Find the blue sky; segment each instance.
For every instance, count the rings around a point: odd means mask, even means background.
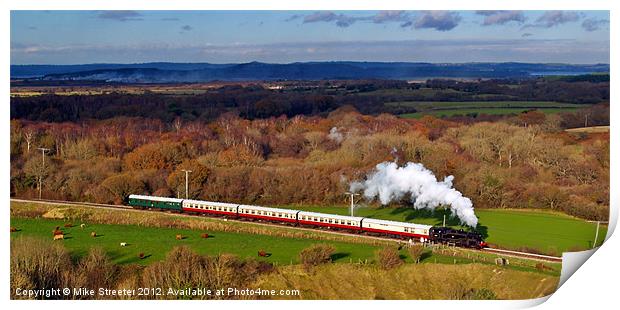
[[[508,62],[609,63],[609,11],[603,11],[11,11],[11,64],[64,64],[113,62],[118,63],[131,63],[156,61],[230,63],[257,61],[276,63],[340,60],[375,61],[474,62]]]

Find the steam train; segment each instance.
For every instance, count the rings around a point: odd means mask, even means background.
[[[423,242],[441,243],[470,248],[483,248],[487,245],[480,234],[473,232],[469,232],[443,227],[359,217],[328,214],[288,209],[273,208],[250,205],[173,198],[138,195],[130,195],[128,199],[128,205],[136,208],[165,210],[197,214],[215,215],[241,219],[252,219],[291,224],[297,226],[333,228],[372,235],[388,236],[394,238],[416,240]]]

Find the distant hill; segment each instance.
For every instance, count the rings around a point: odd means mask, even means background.
[[[69,80],[82,80],[131,83],[203,82],[217,80],[227,81],[244,80],[311,80],[334,79],[406,79],[448,77],[455,78],[508,78],[544,75],[575,75],[591,73],[609,73],[609,64],[579,65],[563,64],[497,63],[468,63],[456,64],[388,62],[314,62],[279,64],[274,64],[255,62],[236,64],[178,63],[106,64],[62,65],[11,65],[11,78],[29,78],[64,81]]]

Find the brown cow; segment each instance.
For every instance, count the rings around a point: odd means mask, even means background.
[[[176,236],[176,240],[182,240],[183,238],[184,237],[180,234],[177,234]]]
[[[69,228],[73,227],[72,223],[65,223],[64,226],[65,228]]]
[[[18,229],[14,227],[10,227],[10,232],[16,232],[17,230]]]
[[[96,232],[92,231],[94,232],[91,232],[91,237],[94,237],[92,238],[96,237],[97,237],[97,236]]]
[[[203,239],[209,238],[209,234],[205,233],[203,233],[202,235],[201,233],[201,238],[205,238]]]
[[[57,240],[64,239],[64,235],[62,234],[58,234],[60,235],[55,235],[53,238],[53,240]]]
[[[54,230],[53,233],[54,236],[61,235],[62,235],[65,233],[61,230]]]

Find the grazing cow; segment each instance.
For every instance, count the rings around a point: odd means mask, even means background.
[[[10,232],[15,232],[18,230],[14,227],[10,227]]]
[[[81,229],[85,228],[85,224],[82,223],[80,226],[80,228],[83,228]]]
[[[498,257],[498,258],[495,259],[495,264],[500,266],[509,265],[509,261],[507,259]]]
[[[53,238],[53,240],[57,240],[64,239],[64,235],[62,234],[58,234],[60,235],[55,235]]]
[[[123,247],[127,246],[127,243],[125,242],[123,242],[119,244],[121,245],[119,246]]]
[[[69,228],[73,227],[72,223],[65,223],[64,226],[65,228]]]
[[[204,239],[209,238],[209,234],[205,233],[203,233],[202,235],[201,233],[201,238],[206,238]]]
[[[94,237],[92,238],[96,237],[97,237],[97,236],[96,232],[91,232],[91,237]]]
[[[267,255],[266,251],[262,250],[261,249],[258,253],[258,256],[263,257],[267,257]]]
[[[64,231],[57,229],[59,230],[54,230],[53,233],[54,236],[61,235],[65,234],[62,232]]]
[[[145,254],[143,253],[139,253],[138,256],[140,259],[144,259],[145,258]]]
[[[182,240],[183,238],[184,237],[180,234],[177,234],[176,236],[176,240]]]

